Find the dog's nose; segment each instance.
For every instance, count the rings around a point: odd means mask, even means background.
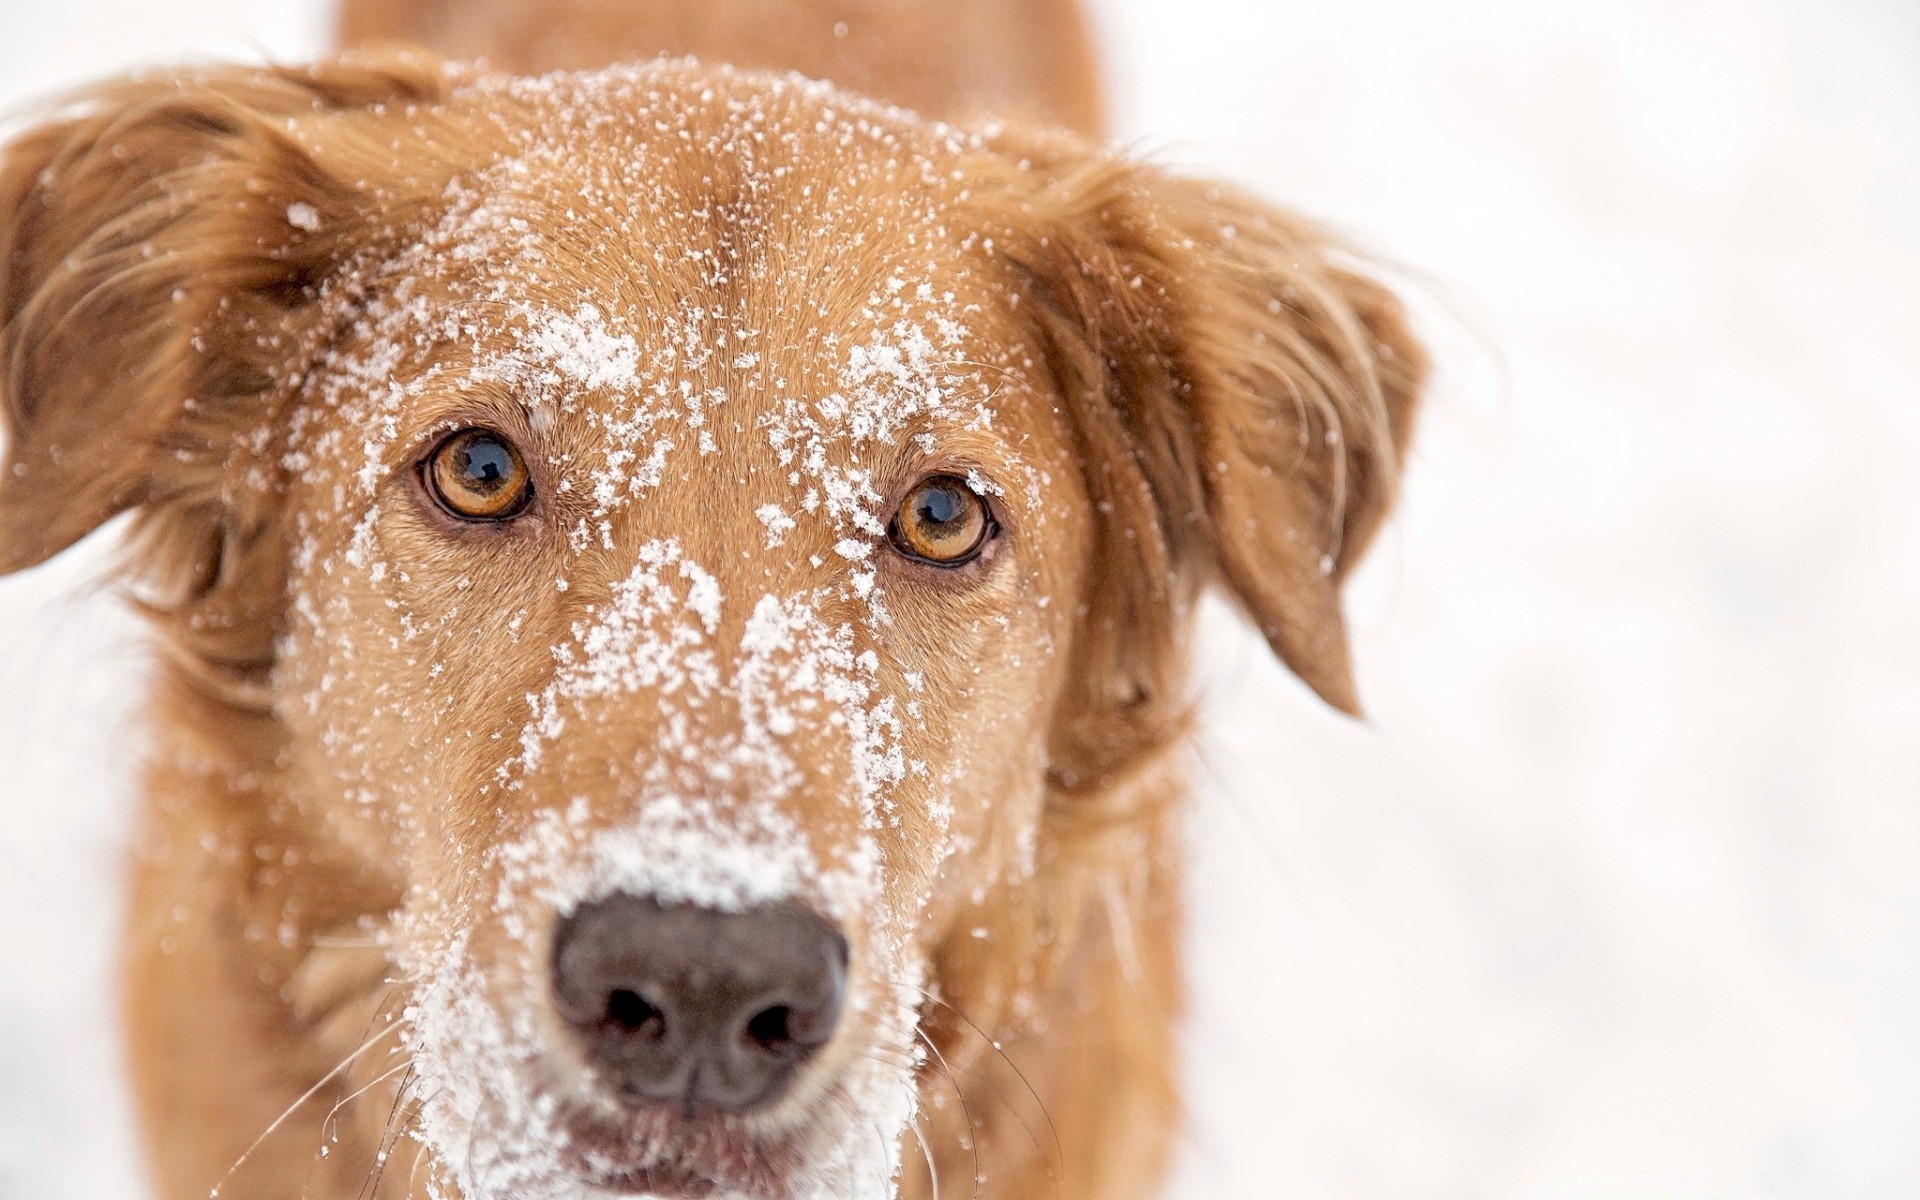
[[[832,1037],[843,1004],[848,956],[845,938],[821,918],[796,904],[769,905],[734,914],[686,904],[662,904],[649,897],[620,894],[583,906],[558,924],[554,941],[552,985],[557,1011],[584,1038],[589,1060],[626,1099],[739,1112],[770,1103],[782,1095],[798,1068]]]

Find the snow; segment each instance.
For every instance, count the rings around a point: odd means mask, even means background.
[[[572,287],[571,239],[641,252],[673,239],[631,222],[634,209],[708,219],[663,183],[662,159],[683,152],[738,161],[745,193],[766,186],[765,146],[802,138],[813,148],[869,141],[885,149],[878,166],[923,180],[929,153],[949,154],[965,135],[909,127],[891,111],[795,79],[745,85],[671,61],[527,81],[461,77],[454,101],[527,106],[500,156],[443,190],[444,205],[392,259],[350,263],[320,296],[343,329],[300,397],[286,464],[298,479],[293,612],[276,665],[302,689],[331,769],[368,802],[362,816],[412,837],[433,837],[446,795],[366,766],[382,732],[443,722],[458,701],[367,676],[353,642],[373,635],[418,645],[434,680],[463,602],[418,607],[403,587],[411,561],[383,562],[379,502],[406,470],[399,432],[426,407],[449,431],[477,419],[444,399],[460,393],[504,424],[571,431],[531,446],[552,506],[592,504],[569,532],[572,554],[548,559],[558,589],[596,595],[551,648],[552,668],[491,782],[517,799],[500,810],[505,828],[475,855],[496,887],[487,908],[467,878],[414,881],[388,944],[417,991],[404,1024],[423,1106],[418,1137],[437,1152],[430,1195],[573,1197],[583,1186],[562,1164],[585,1140],[569,1134],[570,1099],[547,1097],[542,1005],[526,984],[544,977],[546,917],[623,889],[726,908],[797,897],[839,916],[854,943],[848,1003],[870,1035],[819,1103],[791,1142],[798,1200],[877,1190],[892,1176],[912,1103],[913,1013],[923,969],[911,922],[929,900],[932,871],[885,860],[882,829],[923,820],[934,859],[946,854],[952,809],[946,797],[900,796],[895,785],[931,772],[902,748],[904,679],[868,647],[885,616],[871,553],[883,526],[869,456],[942,422],[988,423],[986,389],[957,351],[966,330],[936,315],[939,347],[907,316],[897,277],[871,290],[858,343],[820,337],[829,388],[821,397],[778,380],[773,363],[737,386],[774,389],[750,420],[735,414],[724,426],[780,468],[729,483],[753,505],[772,493],[807,510],[808,538],[835,541],[845,570],[814,573],[797,591],[703,565],[673,537],[623,545],[615,537],[652,524],[635,501],[656,487],[689,496],[691,456],[714,453],[708,418],[730,404],[722,363],[762,364],[754,347],[783,340],[752,307],[720,299],[738,266],[691,247],[689,285],[669,315],[597,292],[556,306],[527,298]],[[854,824],[846,840],[798,822],[790,810],[826,786]],[[530,215],[525,179],[564,180],[568,222],[560,231]],[[630,769],[586,757],[596,732],[645,743]],[[911,192],[874,218],[924,225],[928,194]],[[560,782],[590,763],[604,790],[594,805]],[[328,692],[376,696],[372,715],[323,702]],[[334,531],[367,510],[345,555],[330,554]],[[601,579],[602,550],[633,554],[624,574]],[[374,597],[393,617],[367,616],[349,592]],[[351,487],[328,464],[364,462]],[[469,995],[478,979],[498,979],[484,1005]],[[583,137],[598,141],[584,168],[576,161]]]
[[[321,227],[321,219],[318,210],[312,205],[303,201],[296,201],[288,206],[286,215],[288,223],[295,228],[308,232],[317,232]]]
[[[1174,1197],[1906,1196],[1920,1165],[1920,778],[1920,635],[1912,616],[1920,585],[1920,406],[1920,76],[1920,14],[1899,0],[1626,0],[1621,4],[1111,0],[1102,9],[1123,136],[1160,156],[1229,174],[1338,223],[1406,268],[1442,366],[1399,519],[1356,584],[1353,615],[1367,725],[1327,715],[1218,607],[1207,612],[1208,747],[1194,828],[1196,1016],[1187,1051],[1194,1124]],[[109,978],[115,856],[126,838],[125,707],[140,675],[127,616],[85,584],[104,556],[101,540],[0,589],[0,962],[15,964],[0,985],[0,1196],[61,1200],[137,1194],[130,1129],[115,1081]],[[0,86],[16,101],[142,60],[309,55],[327,20],[319,3],[83,0],[59,7],[0,3]],[[623,336],[584,311],[526,313],[529,358],[564,371],[576,347]],[[913,380],[926,329],[850,350],[844,394],[857,414],[861,380]],[[874,499],[838,477],[820,482],[819,507],[843,504],[850,539]],[[661,582],[689,606],[695,579],[669,571]],[[673,623],[705,632],[699,607],[681,607]]]
[[[755,515],[765,528],[766,546],[770,549],[783,545],[786,535],[796,527],[796,522],[777,504],[769,503],[759,506],[755,511]]]
[[[603,391],[632,390],[639,382],[640,349],[630,333],[610,331],[598,308],[585,303],[573,314],[544,311],[528,314],[519,371],[503,370],[504,379],[523,386],[538,386],[526,376],[534,373],[533,364],[543,364],[545,369],[537,372],[541,382],[562,387]]]
[[[669,538],[640,546],[634,569],[554,652],[557,669],[549,686],[531,702],[519,757],[502,768],[504,786],[519,787],[572,720],[593,720],[596,702],[642,696],[660,718],[631,818],[595,832],[596,807],[586,797],[540,812],[526,832],[490,850],[500,876],[491,907],[512,949],[504,976],[523,981],[521,989],[483,988],[465,936],[444,933],[469,928],[458,894],[409,906],[398,943],[409,977],[430,981],[407,1014],[405,1039],[426,1097],[420,1130],[460,1194],[567,1200],[583,1194],[560,1157],[571,1140],[555,1099],[525,1082],[539,1077],[543,1048],[523,982],[542,979],[544,934],[522,919],[527,912],[566,912],[619,892],[731,911],[797,897],[853,927],[874,909],[884,875],[875,833],[891,806],[887,791],[907,770],[890,701],[878,686],[878,657],[855,651],[852,627],[829,625],[818,613],[831,596],[760,597],[742,628],[730,678],[723,679],[716,642],[726,601],[715,578]],[[848,1067],[847,1094],[862,1119],[811,1157],[799,1200],[825,1200],[877,1190],[898,1170],[898,1140],[868,1136],[873,1130],[904,1130],[914,1108],[910,1078],[880,1055],[864,1055]],[[805,726],[844,730],[861,827],[852,850],[827,858],[781,804],[805,782],[787,748]],[[874,966],[850,999],[849,1009],[872,1013],[877,1036],[913,1046],[900,1016],[915,1009],[918,965],[902,954],[909,937],[900,923],[873,919],[863,953]],[[738,728],[719,738],[689,732],[718,701],[732,704]],[[429,1194],[452,1195],[436,1170]],[[750,801],[712,798],[742,792]]]

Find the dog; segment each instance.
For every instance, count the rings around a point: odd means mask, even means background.
[[[132,1080],[155,1194],[165,1198],[939,1197],[1142,1200],[1155,1194],[1177,1134],[1184,760],[1192,722],[1187,643],[1200,593],[1223,588],[1313,692],[1357,711],[1339,593],[1393,503],[1426,367],[1400,302],[1327,231],[1227,185],[1181,176],[1104,148],[1085,23],[1070,5],[891,1],[354,3],[342,17],[345,41],[397,36],[499,65],[469,68],[422,47],[364,46],[311,66],[155,70],[91,88],[48,111],[0,156],[0,354],[4,354],[0,573],[35,566],[122,513],[128,597],[150,618],[156,655],[120,980]]]

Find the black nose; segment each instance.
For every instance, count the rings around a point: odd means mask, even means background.
[[[579,908],[556,928],[552,976],[556,1009],[583,1037],[590,1060],[612,1086],[630,1100],[663,1102],[735,1112],[771,1103],[783,1093],[799,1066],[831,1038],[843,1003],[848,954],[842,934],[798,904],[779,904],[732,914],[684,904],[664,905],[649,897],[619,894]]]

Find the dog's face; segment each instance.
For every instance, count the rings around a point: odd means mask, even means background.
[[[241,73],[156,95],[131,87],[15,149],[6,179],[10,475],[0,487],[8,566],[37,561],[118,508],[138,507],[169,636],[207,671],[206,696],[257,713],[256,765],[274,779],[275,820],[350,878],[410,989],[407,1045],[435,1175],[473,1199],[635,1192],[801,1197],[885,1192],[928,1059],[918,1020],[937,994],[1016,1008],[1100,865],[1072,855],[1076,805],[1124,822],[1128,773],[1178,739],[1181,618],[1199,585],[1224,578],[1311,685],[1351,706],[1336,587],[1384,511],[1418,376],[1418,357],[1383,292],[1328,262],[1318,236],[1236,196],[1150,174],[1055,139],[959,134],[810,85],[665,65],[533,82],[445,80],[432,65],[403,62],[277,77]],[[956,942],[997,945],[1006,986],[954,976]],[[78,368],[74,350],[139,325]]]
[[[901,1066],[912,1061],[930,945],[974,891],[1031,874],[1048,756],[1039,732],[1059,690],[1090,540],[1089,503],[1039,361],[1024,350],[1010,303],[1018,282],[989,249],[954,169],[972,146],[857,105],[790,87],[661,72],[483,92],[466,101],[504,128],[489,136],[414,239],[341,298],[342,332],[315,363],[274,452],[288,466],[292,615],[277,659],[276,698],[304,801],[355,848],[414,890],[397,930],[401,952],[425,987],[414,1051],[443,1091],[427,1129],[454,1146],[482,1121],[470,1182],[519,1196],[579,1172],[610,1182],[645,1176],[664,1190],[676,1167],[758,1195],[793,1171],[831,1195],[879,1187],[892,1176],[866,1121],[897,1130],[911,1102]],[[813,959],[755,972],[706,961],[705,940],[768,937]],[[636,1129],[696,1130],[713,1148],[681,1161]],[[662,1049],[737,985],[739,1010]],[[690,1106],[740,1117],[685,1119]]]

